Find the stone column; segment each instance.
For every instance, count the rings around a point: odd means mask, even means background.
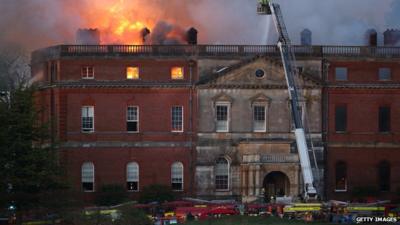
[[[243,166],[242,167],[242,182],[241,180],[242,186],[242,196],[247,196],[246,190],[247,188],[247,184],[246,186],[247,180],[246,181],[247,168]]]
[[[254,196],[254,187],[253,166],[249,166],[249,170],[248,177],[249,175],[248,184],[248,195],[250,196]]]
[[[255,172],[255,195],[258,196],[260,195],[260,188],[261,190],[260,181],[260,165],[256,165],[258,166],[255,166],[256,171]]]

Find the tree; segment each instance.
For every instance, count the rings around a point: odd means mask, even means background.
[[[51,135],[48,124],[43,123],[39,120],[39,116],[42,110],[37,107],[35,103],[35,94],[36,88],[28,85],[25,78],[24,71],[25,65],[17,65],[22,63],[18,57],[10,60],[5,60],[4,54],[0,54],[0,77],[1,81],[0,104],[0,207],[8,207],[13,204],[16,208],[17,217],[21,218],[24,213],[32,209],[42,209],[48,206],[51,201],[56,199],[47,199],[52,192],[60,190],[65,190],[66,184],[62,180],[62,170],[58,163],[57,156],[54,145],[51,141]]]

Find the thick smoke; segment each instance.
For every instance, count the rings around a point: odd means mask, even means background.
[[[78,28],[99,28],[102,33],[101,37],[103,43],[119,43],[123,41],[111,37],[109,28],[122,19],[134,20],[138,18],[147,23],[151,23],[155,34],[183,31],[193,26],[199,31],[199,44],[259,44],[272,43],[276,41],[275,32],[268,17],[256,15],[256,0],[112,0],[0,0],[0,44],[12,43],[21,45],[29,50],[56,44],[75,44],[75,33]],[[352,45],[364,44],[365,31],[370,28],[375,28],[380,35],[386,28],[400,28],[399,10],[400,4],[399,0],[275,0],[280,3],[283,11],[288,29],[294,43],[299,43],[299,33],[305,28],[309,28],[313,33],[313,44]],[[117,14],[119,18],[108,18],[104,16],[110,9],[124,12]],[[172,38],[166,40],[173,43],[177,40]],[[152,39],[157,40],[157,35],[152,34]]]

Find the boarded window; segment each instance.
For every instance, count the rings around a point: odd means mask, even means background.
[[[127,131],[130,132],[138,132],[139,130],[139,114],[138,107],[136,106],[128,106],[127,109]]]
[[[389,68],[380,68],[379,71],[379,80],[383,81],[387,80],[391,80],[391,69]]]
[[[171,169],[171,182],[172,190],[179,191],[183,190],[183,164],[180,162],[176,162],[172,164]]]
[[[379,107],[379,132],[389,132],[390,130],[390,126],[391,122],[390,113],[391,109],[392,108],[384,106],[386,107]]]
[[[262,132],[266,131],[266,107],[262,105],[257,105],[253,106],[253,131],[258,132]]]
[[[390,164],[386,161],[384,161],[380,163],[378,167],[378,173],[379,187],[380,191],[390,191],[390,187],[391,169]]]
[[[228,190],[229,186],[229,165],[228,161],[224,158],[218,158],[216,162],[215,173],[215,186],[216,190]]]
[[[94,191],[94,164],[91,162],[86,162],[82,164],[81,173],[82,190],[86,192],[89,192]]]
[[[336,106],[335,111],[335,131],[338,132],[345,132],[347,129],[347,107],[345,106]]]
[[[183,130],[183,107],[181,106],[173,106],[171,110],[171,127],[173,132],[182,132]]]
[[[345,162],[338,162],[337,164],[336,162],[335,174],[336,172],[335,186],[335,190],[338,191],[346,191],[347,189],[347,166]]]
[[[348,69],[345,67],[336,67],[335,70],[335,80],[338,81],[344,81],[348,80]]]
[[[139,167],[137,163],[136,162],[132,162],[127,164],[127,190],[130,191],[138,191],[139,189]]]
[[[93,132],[94,130],[94,107],[92,106],[83,106],[81,110],[81,119],[82,125],[81,123],[82,128],[82,132]]]

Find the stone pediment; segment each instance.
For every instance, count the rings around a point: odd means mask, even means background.
[[[220,93],[222,94],[219,94],[212,98],[213,102],[231,102],[232,104],[233,98],[228,95],[224,93]]]
[[[235,65],[228,67],[220,72],[215,73],[211,75],[205,80],[201,81],[201,85],[210,86],[221,86],[237,88],[265,87],[276,88],[286,88],[286,81],[285,77],[284,70],[280,61],[272,59],[268,59],[264,57],[259,57],[253,59],[244,61]],[[303,83],[307,86],[314,86],[318,84],[310,80],[302,79],[301,83]]]

